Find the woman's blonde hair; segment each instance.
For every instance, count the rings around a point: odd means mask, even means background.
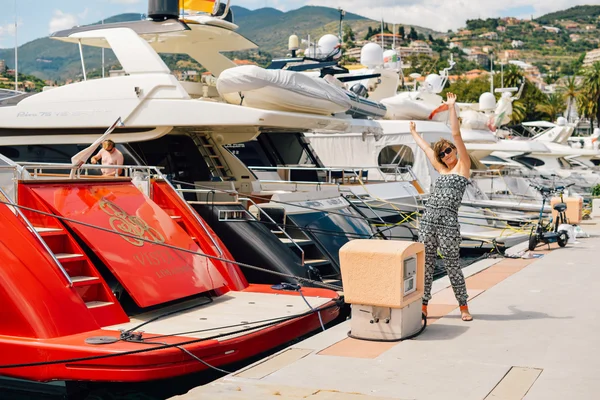
[[[436,160],[443,165],[447,167],[446,163],[442,160],[442,157],[440,157],[440,153],[449,147],[453,149],[454,150],[456,150],[456,146],[451,142],[445,139],[441,139],[434,144],[433,149]]]

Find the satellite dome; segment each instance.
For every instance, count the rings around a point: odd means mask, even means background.
[[[482,111],[490,111],[495,109],[496,107],[496,100],[495,96],[491,93],[490,92],[486,92],[482,94],[481,93],[479,100],[479,109]]]
[[[441,76],[437,74],[429,74],[425,79],[425,85],[430,92],[435,93],[440,93],[443,89],[443,80]]]
[[[381,46],[375,43],[369,43],[362,47],[361,52],[361,64],[369,68],[374,68],[378,66],[383,65],[384,61],[383,52]]]
[[[327,56],[332,55],[336,52],[337,48],[340,44],[339,38],[337,36],[330,34],[326,34],[319,39],[318,44],[318,48],[321,56]]]
[[[557,125],[562,126],[568,125],[567,124],[567,120],[563,117],[558,117],[557,121]]]

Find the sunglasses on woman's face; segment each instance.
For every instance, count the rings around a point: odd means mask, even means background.
[[[447,155],[448,155],[452,152],[452,148],[449,147],[439,153],[439,157],[442,158],[443,158]]]

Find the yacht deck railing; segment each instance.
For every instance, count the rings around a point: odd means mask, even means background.
[[[12,182],[14,195],[11,201],[18,202],[18,182],[30,180],[63,180],[68,181],[104,179],[117,180],[130,179],[135,180],[148,181],[152,177],[160,179],[167,183],[174,192],[180,193],[164,175],[161,171],[164,167],[152,166],[130,165],[105,165],[85,164],[78,168],[74,168],[73,164],[26,162],[19,162],[18,164],[12,165],[0,165],[0,171],[5,170],[13,170],[13,176]],[[195,220],[200,226],[218,252],[222,258],[224,253],[222,248],[216,240],[212,236],[205,223],[187,201],[184,201],[186,207]],[[96,171],[102,169],[114,169],[123,171],[123,176],[106,176],[94,174],[90,175],[90,171]],[[54,172],[48,172],[49,170],[54,171],[71,171],[68,175]]]

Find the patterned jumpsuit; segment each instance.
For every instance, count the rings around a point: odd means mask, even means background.
[[[434,269],[438,246],[444,259],[446,270],[454,291],[455,296],[461,306],[466,305],[468,296],[463,273],[458,262],[461,241],[460,228],[458,221],[458,209],[468,182],[467,178],[457,174],[447,174],[439,176],[436,181],[432,192],[426,204],[426,209],[421,221],[419,241],[425,244],[425,279],[423,304],[427,305],[430,300]]]

